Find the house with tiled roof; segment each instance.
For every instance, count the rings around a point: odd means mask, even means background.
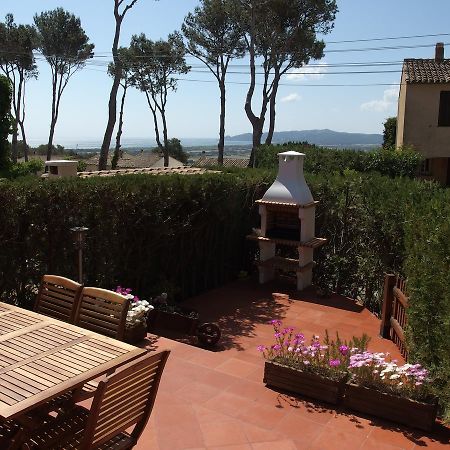
[[[249,164],[249,157],[223,157],[223,167],[247,168]],[[193,164],[193,166],[198,167],[213,167],[218,165],[217,157],[202,156],[196,160]]]
[[[450,185],[450,59],[444,59],[444,47],[443,43],[437,43],[434,59],[405,59],[403,65],[398,107],[396,147],[411,146],[422,154],[425,159],[421,169],[422,175],[432,178],[445,185]]]
[[[117,169],[130,169],[153,168],[160,168],[164,167],[164,158],[160,154],[148,151],[142,151],[136,154],[124,152],[118,162]],[[99,154],[97,154],[86,160],[87,167],[86,170],[91,171],[96,171],[98,168]],[[183,163],[170,156],[169,157],[169,168],[179,168],[184,166]],[[111,168],[112,152],[110,152],[108,156],[107,167],[109,169]]]

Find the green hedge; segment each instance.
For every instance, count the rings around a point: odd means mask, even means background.
[[[440,399],[441,404],[447,406],[447,419],[450,423],[450,189],[435,191],[433,196],[423,196],[416,199],[416,204],[406,224],[406,249],[405,272],[408,278],[408,289],[410,296],[410,306],[408,312],[408,323],[407,336],[411,352],[411,360],[419,360],[432,370],[435,379],[433,386]]]
[[[239,271],[251,265],[252,246],[246,242],[245,235],[255,221],[256,213],[252,206],[263,179],[259,182],[237,175],[171,176],[139,176],[53,180],[30,180],[1,183],[0,202],[4,213],[0,215],[0,297],[29,307],[34,299],[32,289],[44,273],[53,273],[71,277],[75,276],[74,263],[75,257],[70,228],[79,225],[88,227],[85,271],[87,275],[86,284],[110,288],[118,284],[129,287],[144,297],[166,290],[182,299],[221,284],[236,277]]]
[[[257,167],[270,169],[278,167],[278,153],[286,151],[298,151],[306,154],[304,166],[306,172],[319,174],[322,173],[342,173],[348,169],[360,172],[378,172],[391,177],[400,176],[414,177],[421,161],[420,155],[416,152],[408,150],[397,151],[380,149],[370,151],[324,148],[306,143],[285,143],[287,144],[264,146],[259,147],[256,153],[256,163]]]
[[[0,202],[8,213],[0,216],[0,241],[3,248],[0,254],[0,293],[24,302],[30,286],[35,285],[42,273],[59,273],[74,276],[74,253],[70,228],[79,224],[89,228],[86,260],[87,282],[109,288],[118,283],[129,286],[144,295],[149,295],[163,288],[177,292],[182,299],[233,278],[240,270],[249,270],[251,261],[255,258],[256,246],[245,241],[245,235],[260,222],[253,202],[262,195],[274,177],[274,173],[260,170],[234,170],[233,173],[166,177],[135,176],[46,181],[4,182],[0,194]],[[436,185],[400,178],[392,179],[376,174],[369,176],[345,170],[344,175],[306,175],[315,199],[320,200],[317,210],[317,235],[328,238],[328,244],[316,253],[315,282],[324,289],[334,291],[360,299],[376,313],[380,308],[380,287],[384,271],[401,272],[405,255],[405,219],[420,198],[433,195]]]

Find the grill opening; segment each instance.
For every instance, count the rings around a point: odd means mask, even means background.
[[[301,222],[298,216],[298,212],[276,211],[267,211],[266,237],[274,239],[281,239],[299,241],[300,239]]]

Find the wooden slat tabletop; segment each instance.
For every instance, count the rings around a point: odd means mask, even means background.
[[[108,372],[109,370],[142,354],[145,350],[73,325],[39,314],[0,302],[0,418],[7,419],[19,416],[30,409],[59,395],[82,385],[86,382]]]

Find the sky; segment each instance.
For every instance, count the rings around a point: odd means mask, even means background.
[[[397,100],[403,58],[433,58],[435,42],[450,43],[448,20],[450,9],[450,0],[434,0],[428,3],[421,0],[338,0],[338,11],[332,32],[323,37],[327,45],[324,58],[287,76],[282,80],[277,99],[276,131],[323,129],[351,132],[382,133],[384,120],[397,114]],[[101,141],[107,121],[107,106],[112,80],[106,72],[107,57],[94,59],[72,77],[63,95],[54,139],[55,144],[82,143],[88,140]],[[169,95],[167,110],[169,137],[186,138],[216,138],[219,128],[219,92],[216,80],[198,60],[188,56],[187,61],[193,68],[189,74],[180,76],[177,91]],[[0,0],[0,17],[13,12],[16,23],[32,23],[34,14],[46,10],[62,7],[78,16],[98,55],[110,55],[114,29],[113,0]],[[175,30],[180,30],[184,17],[199,4],[199,0],[139,0],[127,14],[123,22],[120,44],[127,46],[132,35],[143,32],[153,40],[164,38]],[[39,79],[28,82],[26,105],[27,110],[26,125],[28,139],[32,145],[47,142],[51,109],[51,82],[49,65],[44,61],[39,63]],[[244,111],[245,95],[249,80],[247,59],[232,61],[227,78],[227,102],[226,135],[251,132],[251,127]],[[131,89],[126,101],[123,139],[154,138],[152,117],[143,94]],[[387,65],[341,66],[348,63],[372,64],[381,62],[391,64]],[[258,91],[254,103],[256,110],[260,96]],[[442,34],[443,35],[411,38],[404,37]],[[450,56],[450,44],[445,53]],[[348,73],[369,71],[377,73]]]

